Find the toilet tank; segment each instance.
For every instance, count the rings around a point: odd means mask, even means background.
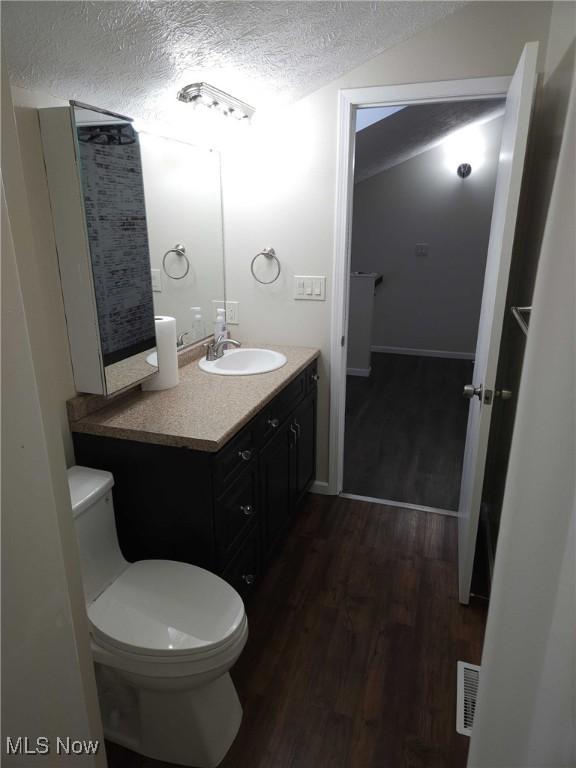
[[[110,472],[79,466],[73,466],[68,471],[68,479],[74,519],[80,554],[83,584],[87,604],[89,604],[127,568],[129,564],[122,555],[118,542],[115,521],[112,494],[114,479]]]

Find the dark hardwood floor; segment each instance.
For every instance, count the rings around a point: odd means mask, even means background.
[[[247,606],[250,628],[249,642],[232,672],[245,711],[241,731],[220,768],[464,768],[469,741],[455,732],[456,664],[458,659],[479,663],[485,623],[485,603],[473,602],[465,608],[457,601],[456,520],[450,517],[331,497],[310,495],[285,543]],[[141,757],[116,745],[108,745],[109,768],[164,768],[165,764]]]
[[[452,359],[380,353],[373,353],[372,358],[372,372],[369,378],[347,376],[344,482],[344,492],[450,510],[457,510],[469,403],[462,395],[463,386],[471,381],[473,365],[471,361]]]

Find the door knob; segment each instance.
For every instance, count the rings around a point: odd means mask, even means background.
[[[464,397],[471,399],[475,396],[482,400],[482,392],[483,390],[482,385],[476,387],[472,384],[468,384],[464,386],[463,393]]]
[[[508,400],[512,398],[513,394],[514,393],[510,390],[506,389],[501,389],[503,390],[496,390],[495,392],[495,396],[496,398],[500,398],[502,400]]]

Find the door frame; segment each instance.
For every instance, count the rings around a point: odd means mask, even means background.
[[[338,117],[335,223],[330,351],[330,416],[328,493],[334,495],[341,494],[343,482],[346,390],[346,373],[350,263],[351,259],[352,210],[354,177],[355,123],[356,112],[359,107],[426,104],[435,102],[477,100],[499,97],[506,98],[511,80],[509,76],[407,84],[374,86],[339,90]]]

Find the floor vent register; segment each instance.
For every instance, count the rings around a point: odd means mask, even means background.
[[[457,706],[456,727],[457,733],[471,737],[474,719],[479,683],[480,671],[480,667],[461,661],[457,661]]]

